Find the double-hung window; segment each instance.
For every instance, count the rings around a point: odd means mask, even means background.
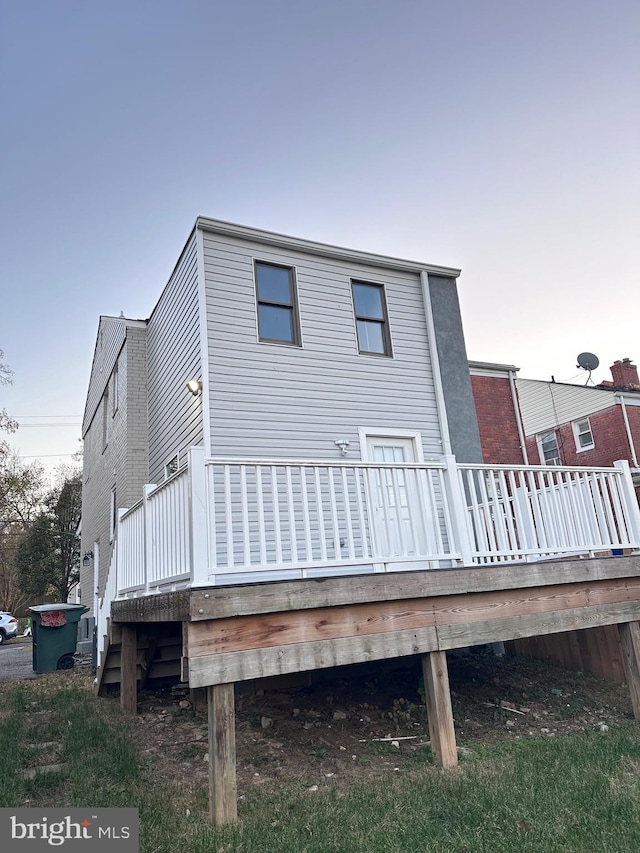
[[[538,435],[537,440],[540,457],[543,465],[561,465],[561,461],[559,448],[555,431],[553,430]]]
[[[589,419],[587,418],[572,423],[576,445],[577,452],[579,452],[593,448],[595,444],[590,425]]]
[[[356,281],[352,281],[352,292],[357,332],[358,348],[360,353],[388,356],[392,355],[388,317],[384,289],[384,285]]]
[[[301,337],[294,272],[292,268],[259,262],[255,262],[256,293],[258,324],[258,336],[260,341],[301,346]]]

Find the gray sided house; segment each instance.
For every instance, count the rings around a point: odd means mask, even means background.
[[[184,467],[190,447],[202,446],[207,457],[255,459],[341,460],[385,459],[426,462],[453,453],[461,463],[482,460],[456,289],[458,270],[351,250],[199,217],[148,321],[101,317],[82,428],[85,442],[82,543],[81,601],[94,607],[94,597],[104,586],[118,510],[138,502],[145,483],[161,484],[175,469]],[[200,382],[201,394],[191,394],[185,385],[190,379]]]

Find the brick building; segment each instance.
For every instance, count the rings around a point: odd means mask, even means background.
[[[615,460],[626,459],[630,464],[636,485],[640,494],[640,383],[637,366],[627,358],[614,362],[611,368],[612,380],[593,386],[517,378],[518,367],[510,365],[470,362],[471,381],[478,419],[484,462],[496,464],[537,464],[595,466],[611,466]]]

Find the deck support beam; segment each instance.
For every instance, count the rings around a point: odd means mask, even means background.
[[[217,826],[223,826],[237,822],[236,744],[235,739],[235,716],[234,683],[207,686],[208,716],[209,782],[209,819]]]
[[[620,623],[618,629],[623,655],[623,664],[627,683],[629,687],[634,715],[635,719],[640,719],[640,621]]]
[[[436,763],[444,769],[456,766],[458,762],[447,665],[446,652],[440,651],[433,651],[422,656],[422,664],[431,747]]]
[[[136,713],[137,708],[137,624],[122,624],[121,629],[121,679],[120,702],[121,706],[124,710]]]

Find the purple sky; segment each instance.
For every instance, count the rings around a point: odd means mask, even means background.
[[[24,456],[41,455],[49,465],[76,449],[99,313],[148,317],[198,214],[345,246],[463,268],[459,289],[469,358],[518,364],[523,377],[582,381],[574,358],[587,349],[602,359],[594,380],[609,378],[608,366],[617,358],[640,359],[640,58],[640,4],[635,0],[439,0],[328,0],[140,1],[0,0],[0,78],[2,106],[1,277],[0,347],[15,373],[13,387],[0,390],[0,404],[24,423],[11,442]]]

